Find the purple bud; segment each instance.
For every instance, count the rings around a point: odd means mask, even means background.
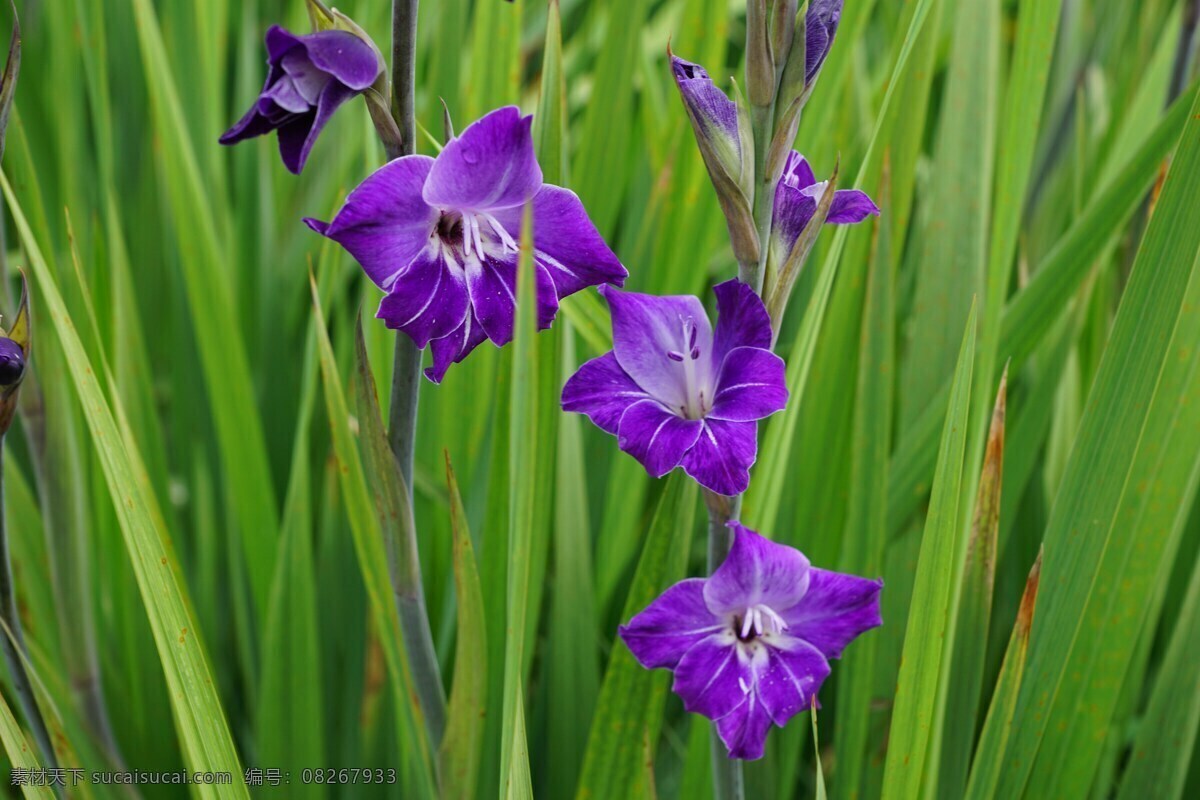
[[[817,76],[832,46],[840,20],[844,0],[812,0],[809,6],[806,18],[806,84],[811,85]]]
[[[0,339],[0,387],[9,387],[19,382],[24,374],[26,362],[25,354],[21,347],[13,340],[5,337]]]

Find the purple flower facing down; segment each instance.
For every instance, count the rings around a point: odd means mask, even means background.
[[[584,364],[563,388],[563,409],[583,413],[606,432],[617,435],[620,448],[637,458],[652,476],[661,477],[679,465],[700,484],[721,495],[736,495],[746,490],[757,451],[757,421],[783,409],[787,401],[784,361],[770,351],[771,323],[763,303],[748,285],[732,279],[715,287],[719,316],[715,332],[698,298],[691,296],[662,297],[602,289],[612,312],[614,350]]]
[[[806,85],[811,84],[822,66],[832,46],[840,21],[844,0],[811,0],[806,16],[806,60],[805,81]]]
[[[797,152],[793,151],[788,156],[782,178],[777,186],[774,203],[772,237],[776,246],[781,246],[784,258],[813,216],[829,182],[817,181],[807,160]],[[837,190],[826,219],[826,224],[852,224],[860,222],[870,215],[879,215],[879,209],[864,192],[857,190]]]
[[[673,691],[682,699],[687,710],[712,719],[732,759],[760,759],[771,724],[783,727],[796,713],[811,708],[830,669],[829,660],[840,657],[845,647],[863,632],[882,624],[879,602],[882,581],[813,568],[800,551],[773,542],[732,521],[733,543],[726,561],[707,579],[687,579],[669,588],[618,632],[639,663],[648,669],[665,668],[674,671]]]
[[[269,70],[265,85],[251,109],[219,139],[221,143],[228,145],[276,131],[282,160],[289,171],[296,174],[301,172],[318,135],[340,105],[370,87],[384,70],[382,60],[371,44],[351,33],[341,30],[328,30],[306,35],[296,35],[278,26],[271,26],[266,35]]]
[[[578,197],[569,190],[542,183],[542,173],[535,158],[531,130],[532,117],[522,117],[515,106],[490,112],[448,143],[437,157],[407,156],[391,161],[364,180],[350,195],[331,223],[305,219],[312,229],[342,244],[356,259],[371,279],[386,293],[376,314],[390,327],[404,331],[421,348],[431,345],[434,363],[425,375],[439,383],[452,363],[461,361],[486,338],[500,347],[513,339],[519,242],[525,203],[531,207],[539,328],[549,327],[557,312],[559,299],[592,285],[623,282],[628,273],[591,223]]]

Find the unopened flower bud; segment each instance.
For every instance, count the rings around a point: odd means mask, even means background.
[[[27,289],[22,275],[22,291],[20,305],[11,327],[7,332],[0,328],[0,438],[8,431],[16,411],[18,390],[25,374],[31,344]]]
[[[796,20],[798,0],[772,0],[771,23],[771,49],[774,59],[777,72],[782,71],[787,57],[791,50],[796,28]]]
[[[748,98],[753,105],[759,107],[768,107],[775,98],[778,76],[772,51],[771,33],[768,24],[767,0],[748,0],[746,23],[746,87]]]
[[[739,113],[739,107],[716,87],[709,75],[701,66],[671,55],[672,70],[700,150],[727,221],[735,257],[741,262],[757,261],[760,252],[758,239],[751,212],[749,189],[753,179],[753,141],[749,133],[747,113]]]
[[[840,21],[844,0],[811,0],[806,17],[805,83],[811,89],[832,46]]]
[[[6,388],[16,384],[23,378],[26,362],[24,350],[10,338],[0,338],[0,388]]]

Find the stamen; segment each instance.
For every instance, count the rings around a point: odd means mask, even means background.
[[[768,606],[760,604],[759,609],[761,613],[765,613],[773,623],[774,632],[779,632],[788,629],[788,625],[784,619],[776,612]]]
[[[466,214],[465,219],[469,221],[471,235],[473,242],[474,248],[480,260],[483,260],[485,257],[479,221],[476,215],[472,214]],[[469,246],[465,242],[464,246]]]
[[[788,628],[786,621],[773,609],[764,604],[757,604],[746,609],[743,615],[734,617],[733,622],[734,629],[741,641],[746,642],[763,635],[780,633]]]
[[[678,362],[682,362],[684,359],[683,355],[677,351],[671,350],[667,352],[667,357],[674,361]]]
[[[500,240],[502,245],[506,252],[517,252],[519,248],[516,242],[495,217],[484,212],[481,216],[486,220],[494,232]]]
[[[693,345],[690,352],[690,356],[691,360],[698,360],[700,354],[700,350],[698,346]]]

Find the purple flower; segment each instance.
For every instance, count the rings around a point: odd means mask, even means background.
[[[715,287],[719,317],[715,332],[699,299],[693,296],[660,297],[602,288],[612,313],[614,350],[584,364],[563,388],[563,409],[583,413],[604,431],[618,436],[619,447],[637,458],[652,476],[661,477],[680,465],[700,484],[719,494],[736,495],[746,490],[757,451],[757,421],[783,409],[788,398],[783,360],[770,351],[771,323],[763,303],[748,285],[732,279]]]
[[[220,143],[229,145],[276,130],[283,163],[290,172],[300,174],[318,134],[341,104],[372,86],[383,69],[382,60],[371,44],[348,31],[328,30],[306,35],[296,35],[278,26],[271,26],[266,35],[269,71],[265,84],[252,108],[220,138]]]
[[[832,46],[840,21],[844,0],[812,0],[809,5],[806,17],[806,58],[805,83],[810,86],[822,66]]]
[[[882,624],[879,602],[882,581],[813,568],[801,552],[769,540],[733,521],[733,543],[726,561],[707,579],[687,579],[669,588],[618,632],[637,660],[646,669],[665,668],[674,671],[673,691],[683,700],[686,709],[713,720],[731,758],[754,759],[762,757],[765,738],[772,724],[782,727],[795,714],[811,707],[822,684],[830,672],[829,660],[840,657],[845,647],[860,634]]]
[[[312,229],[342,244],[356,259],[368,275],[385,293],[377,314],[389,327],[405,331],[421,349],[431,344],[434,364],[425,375],[439,383],[452,362],[460,362],[486,338],[500,347],[513,339],[518,255],[524,206],[531,204],[539,328],[549,327],[557,312],[559,299],[589,286],[607,283],[622,284],[628,273],[591,223],[578,197],[569,190],[542,183],[542,173],[534,155],[530,116],[522,117],[515,106],[490,112],[448,143],[436,159],[425,156],[406,156],[390,162],[365,179],[350,195],[331,223],[305,219]]]
[[[817,182],[809,163],[799,153],[792,151],[788,156],[783,175],[776,190],[773,214],[773,237],[782,248],[782,253],[785,257],[812,217],[829,181]],[[860,222],[868,216],[879,214],[879,209],[864,192],[856,190],[837,190],[826,220],[827,224],[851,224]]]

